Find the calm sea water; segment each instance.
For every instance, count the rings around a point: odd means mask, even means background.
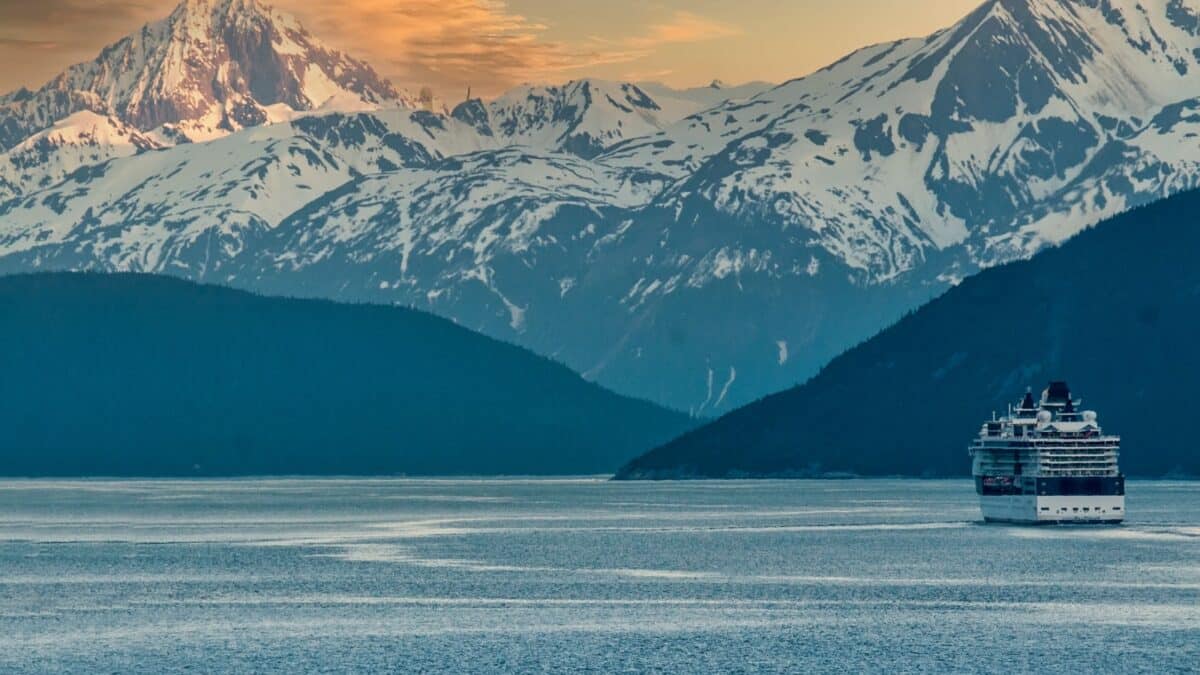
[[[1128,526],[1107,529],[990,527],[979,523],[972,486],[967,481],[729,482],[620,485],[596,480],[258,480],[210,482],[0,482],[0,672],[343,671],[566,672],[1041,671],[1193,672],[1200,667],[1200,484],[1130,483]]]

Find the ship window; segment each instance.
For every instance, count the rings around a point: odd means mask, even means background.
[[[1122,510],[1121,507],[1113,507],[1114,512],[1115,511],[1119,511]]]
[[[1048,507],[1041,507],[1041,510],[1044,511],[1048,511],[1051,509]]]

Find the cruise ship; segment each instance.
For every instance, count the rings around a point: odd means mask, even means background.
[[[1125,519],[1125,480],[1118,465],[1121,438],[1103,433],[1095,412],[1081,410],[1081,401],[1073,398],[1066,382],[1053,382],[1043,391],[1038,401],[1030,391],[1008,414],[984,423],[978,437],[970,446],[976,487],[985,521],[1030,524],[1117,524]]]

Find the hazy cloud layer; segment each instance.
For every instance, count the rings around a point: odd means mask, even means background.
[[[164,16],[164,7],[168,12],[171,4],[153,0],[0,0],[0,91],[8,91],[22,85],[38,86],[69,65],[94,58],[102,47],[136,29],[147,21]]]
[[[496,0],[333,0],[315,8],[293,8],[299,15],[306,15],[316,32],[347,44],[349,36],[394,80],[403,85],[427,84],[456,91],[472,85],[478,93],[495,94],[520,82],[556,80],[583,74],[587,69],[603,65],[632,62],[645,57],[664,44],[704,41],[738,34],[740,29],[684,11],[675,12],[669,19],[638,34],[594,37],[574,45],[545,38],[548,26],[514,12],[506,3]]]
[[[517,13],[503,0],[327,0],[319,2],[276,0],[275,5],[298,16],[318,37],[367,60],[398,85],[412,87],[430,85],[451,98],[470,85],[482,95],[495,94],[520,82],[556,80],[582,75],[595,66],[634,62],[651,54],[662,45],[703,41],[738,35],[739,28],[680,9],[661,22],[625,35],[596,35],[573,45],[545,38],[548,26]],[[167,16],[176,3],[162,0],[0,0],[0,90],[40,85],[68,65],[92,58],[102,47],[137,29],[141,24]]]

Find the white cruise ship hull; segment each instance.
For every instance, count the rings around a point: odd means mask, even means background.
[[[986,522],[1025,524],[1114,524],[1122,522],[1125,516],[1125,496],[1050,496],[1028,495],[985,495],[980,497],[982,514]]]

